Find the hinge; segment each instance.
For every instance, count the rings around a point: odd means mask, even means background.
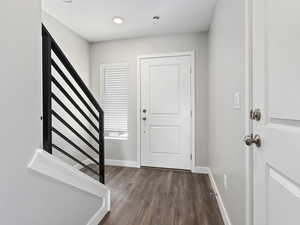
[[[191,111],[190,109],[190,115],[192,118],[193,113],[192,109]]]
[[[192,66],[190,66],[190,74],[192,74]]]
[[[192,160],[192,154],[190,154],[190,160]]]

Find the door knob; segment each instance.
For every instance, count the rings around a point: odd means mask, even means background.
[[[244,137],[244,141],[247,146],[252,146],[250,145],[255,144],[257,148],[258,147],[262,147],[261,146],[262,141],[260,136],[258,135],[254,135],[254,137],[252,133],[251,135],[247,135]]]
[[[146,117],[143,117],[142,120],[146,121]]]

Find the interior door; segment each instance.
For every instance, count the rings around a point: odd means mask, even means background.
[[[175,56],[177,57],[146,58],[141,60],[140,68],[141,70],[141,165],[144,166],[183,169],[190,169],[191,139],[191,101],[190,80],[191,60],[190,56]]]
[[[300,1],[294,0],[253,0],[253,98],[254,108],[260,109],[262,113],[262,120],[254,122],[253,126],[254,130],[254,134],[259,134],[262,139],[262,146],[259,148],[255,147],[254,166],[254,221],[255,225],[293,225],[300,224],[300,103],[299,99],[300,95]]]

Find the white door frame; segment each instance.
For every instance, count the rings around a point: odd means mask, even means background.
[[[244,28],[245,26],[244,34],[245,32],[245,54],[244,67],[245,71],[244,80],[244,91],[245,95],[244,102],[245,100],[244,115],[244,134],[247,135],[253,133],[253,121],[249,119],[250,111],[253,107],[253,81],[252,83],[253,75],[253,66],[252,59],[253,55],[252,53],[253,49],[252,30],[252,0],[244,0],[244,5],[245,23]],[[245,175],[246,179],[246,208],[246,225],[253,225],[253,220],[254,192],[253,194],[254,188],[253,184],[254,180],[254,161],[253,146],[245,146],[244,151],[245,151],[246,173]]]
[[[191,86],[191,108],[192,112],[191,127],[191,150],[190,150],[192,157],[190,169],[194,171],[195,165],[195,51],[193,50],[194,51],[185,52],[181,52],[162,54],[141,55],[137,57],[137,164],[140,168],[141,164],[141,73],[141,59],[156,58],[168,57],[185,56],[190,56],[191,58],[191,80],[190,78],[191,83],[190,88]]]

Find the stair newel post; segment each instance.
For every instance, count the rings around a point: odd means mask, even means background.
[[[51,37],[48,33],[43,26],[42,37],[42,68],[43,98],[43,147],[48,153],[52,154],[52,115],[51,110],[52,112],[51,93]]]
[[[104,184],[105,182],[105,167],[104,162],[105,164],[104,153],[104,114],[102,110],[100,108],[99,115],[99,176],[99,181]]]

